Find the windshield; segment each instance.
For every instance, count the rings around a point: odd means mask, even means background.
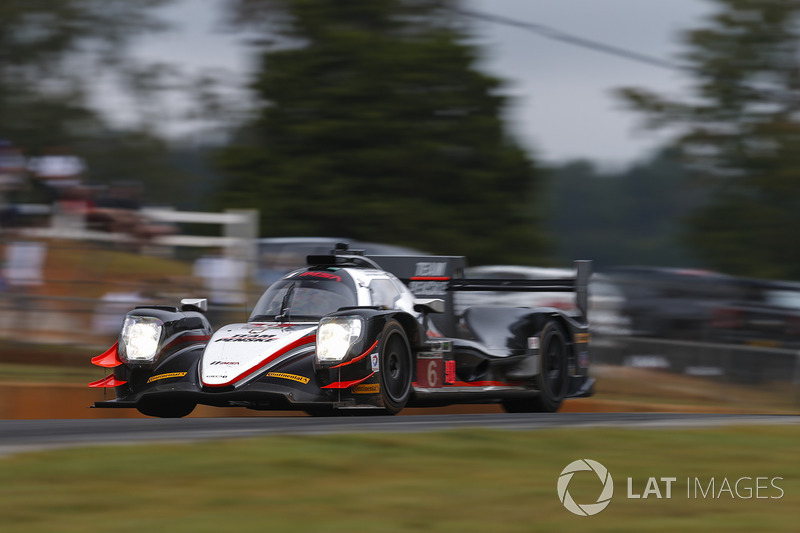
[[[346,282],[327,279],[299,279],[295,278],[280,281],[273,284],[260,299],[253,311],[249,321],[272,320],[285,320],[318,319],[343,307],[358,305],[355,292]]]

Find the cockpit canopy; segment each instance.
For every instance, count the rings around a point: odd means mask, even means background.
[[[351,277],[343,269],[335,272],[310,270],[293,274],[271,285],[259,300],[251,314],[250,321],[293,320],[317,320],[344,307],[359,305],[355,285]]]

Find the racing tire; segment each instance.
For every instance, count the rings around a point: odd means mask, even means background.
[[[536,412],[547,412],[552,413],[558,411],[567,393],[569,384],[568,362],[569,354],[567,343],[567,337],[561,325],[554,321],[548,321],[541,331],[539,358],[540,372],[534,379],[534,384],[539,392],[536,396],[528,398],[519,398],[503,400],[502,404],[506,412],[513,413]]]
[[[136,407],[139,412],[147,416],[161,418],[182,418],[190,414],[195,408],[197,404],[193,402],[184,400],[172,401],[149,401],[145,400],[138,403]]]
[[[393,415],[399,413],[406,405],[412,393],[413,367],[410,346],[405,332],[400,323],[391,319],[385,326],[381,335],[379,355],[380,396],[384,407],[375,413]]]

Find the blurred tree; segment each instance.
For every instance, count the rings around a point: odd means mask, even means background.
[[[22,1],[0,1],[0,139],[8,139],[32,156],[57,148],[81,156],[88,165],[87,178],[93,183],[135,182],[144,185],[144,202],[168,204],[187,209],[211,209],[209,192],[219,179],[207,163],[209,149],[196,140],[189,146],[174,146],[164,140],[160,127],[170,118],[163,96],[170,91],[181,92],[197,103],[205,120],[225,114],[213,98],[221,90],[220,81],[206,73],[191,77],[177,65],[145,62],[129,54],[132,40],[143,34],[168,30],[168,24],[160,18],[157,9],[175,0],[50,0]],[[132,117],[131,126],[124,128],[110,126],[109,110],[97,107],[96,97],[105,92],[112,92],[118,101],[126,103],[125,115]],[[33,196],[28,200],[41,201],[41,197]]]
[[[702,194],[691,184],[687,171],[681,164],[675,150],[666,149],[660,152],[651,159],[619,172],[602,172],[588,161],[573,161],[555,168],[551,172],[548,207],[548,226],[552,233],[559,236],[555,256],[563,263],[573,258],[588,257],[593,259],[597,269],[620,265],[687,266],[694,263],[679,237],[682,219],[703,204]]]
[[[7,138],[34,151],[42,148],[70,144],[101,127],[102,119],[87,103],[89,91],[97,80],[98,72],[120,64],[126,41],[137,32],[158,29],[161,25],[149,15],[151,9],[172,0],[38,0],[29,2],[7,1],[0,3],[0,138]]]
[[[501,119],[505,99],[501,94],[501,81],[477,71],[478,55],[465,33],[434,0],[367,0],[344,2],[333,0],[232,0],[232,5],[247,23],[264,22],[274,30],[252,86],[262,104],[259,116],[242,130],[236,143],[223,151],[218,161],[229,177],[222,202],[226,206],[259,208],[263,235],[332,235],[414,246],[434,253],[467,255],[472,263],[503,261],[529,263],[546,257],[545,240],[537,218],[527,208],[541,175],[525,152],[508,134]]]
[[[800,227],[800,64],[797,59],[800,45],[800,3],[796,0],[715,0],[719,8],[705,27],[686,33],[688,50],[684,57],[694,78],[694,98],[688,101],[677,101],[640,89],[622,89],[622,95],[632,107],[646,114],[650,127],[677,126],[682,133],[676,142],[690,168],[700,176],[711,191],[710,201],[688,219],[686,238],[694,250],[712,266],[725,272],[753,276],[800,279],[800,248],[792,245],[795,228]]]

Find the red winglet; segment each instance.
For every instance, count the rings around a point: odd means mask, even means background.
[[[126,381],[121,381],[116,379],[113,374],[94,382],[88,384],[89,387],[98,388],[106,388],[119,386],[123,385],[127,383]]]
[[[122,363],[118,356],[118,342],[101,355],[94,357],[91,361],[94,365],[103,367],[112,368],[121,365]]]
[[[348,388],[361,383],[371,377],[375,374],[374,372],[361,379],[351,381],[341,382],[335,382],[325,386],[320,387],[323,389],[343,389]]]

